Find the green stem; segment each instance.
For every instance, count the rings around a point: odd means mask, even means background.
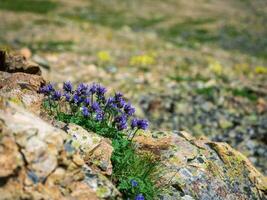
[[[139,129],[136,129],[134,133],[133,134],[132,138],[130,139],[131,143],[136,134]],[[129,139],[129,138],[128,137],[128,139]]]

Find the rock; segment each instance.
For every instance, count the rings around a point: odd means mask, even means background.
[[[33,62],[28,61],[24,56],[20,55],[15,55],[7,54],[4,52],[2,52],[1,55],[2,55],[1,60],[0,71],[9,72],[11,73],[22,72],[26,73],[31,74],[41,75],[41,71],[39,65]]]
[[[1,165],[0,172],[0,178],[3,177],[7,177],[13,174],[18,167],[22,165],[22,160],[20,156],[18,156],[19,154],[19,149],[16,144],[11,138],[5,136],[3,137],[2,138],[3,146],[1,146],[0,151],[0,167]]]
[[[222,129],[226,129],[232,127],[233,125],[233,123],[225,118],[224,117],[220,117],[218,122],[220,126]]]
[[[113,149],[111,145],[111,141],[98,135],[95,133],[86,131],[86,130],[79,126],[74,124],[69,124],[68,127],[67,131],[70,136],[71,136],[68,142],[73,148],[78,150],[81,154],[85,162],[89,164],[92,167],[96,169],[97,168],[103,173],[109,175],[111,175],[112,171],[111,157]]]
[[[88,200],[89,197],[90,199],[91,200],[97,200],[99,199],[94,191],[87,186],[86,183],[77,182],[72,184],[71,185],[70,187],[73,192],[72,191],[71,197],[73,197],[75,199],[79,198],[81,200]]]
[[[161,154],[161,162],[164,164],[166,172],[162,175],[164,180],[171,185],[166,194],[159,195],[164,199],[191,199],[210,200],[214,199],[218,200],[247,199],[262,199],[266,198],[267,186],[267,178],[262,175],[250,162],[246,157],[239,152],[235,150],[225,143],[213,142],[205,138],[198,139],[185,132],[171,133],[173,132],[152,132],[138,137],[135,141],[139,143],[140,150],[155,152],[154,145],[152,144],[161,144],[157,150],[157,155]],[[166,143],[163,143],[165,140],[170,142]],[[160,135],[158,136],[155,140],[155,135]]]
[[[257,102],[257,110],[259,113],[263,113],[267,111],[267,103],[263,98],[259,98]]]
[[[54,199],[64,199],[68,200],[75,199],[92,199],[92,200],[105,198],[110,199],[119,199],[119,193],[113,185],[105,176],[100,174],[85,164],[83,160],[77,152],[69,152],[65,151],[65,142],[69,136],[62,130],[54,127],[48,124],[38,117],[16,104],[1,97],[0,106],[0,126],[1,130],[0,137],[0,200],[19,199],[43,199],[47,200]],[[106,191],[104,194],[102,188]]]
[[[45,82],[44,80],[41,76],[28,74],[24,73],[14,73],[0,72],[0,96],[2,96],[6,98],[8,98],[15,103],[18,104],[22,105],[29,110],[36,113],[40,113],[41,104],[42,104],[43,95],[42,95],[37,92],[41,86],[46,83]]]
[[[139,144],[141,149],[145,150],[149,150],[156,154],[157,155],[159,155],[161,150],[168,149],[171,141],[171,137],[166,137],[159,139],[150,138],[149,140],[146,139],[148,138],[142,135],[140,136],[136,136],[133,141]]]
[[[107,177],[97,171],[95,171],[91,168],[89,167],[85,167],[84,170],[86,175],[85,182],[96,192],[97,196],[101,199],[120,199],[120,194],[116,187],[111,183]]]

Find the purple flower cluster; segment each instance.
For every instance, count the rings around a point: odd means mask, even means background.
[[[55,101],[59,101],[61,99],[62,95],[60,91],[56,91],[53,85],[52,84],[48,84],[40,88],[40,93],[42,93],[48,96],[50,96],[51,99]]]
[[[67,92],[70,92],[71,94],[73,87],[70,81],[68,81],[64,83],[63,86],[63,90]]]
[[[42,87],[41,87],[39,91],[41,92],[39,93],[42,93],[46,95],[51,95],[55,90],[52,84],[48,84],[46,85]]]
[[[130,184],[131,182],[132,187],[137,187],[138,186],[138,182],[136,180],[132,179],[131,178]]]
[[[128,129],[127,128],[127,116],[124,114],[122,114],[122,115],[115,117],[114,122],[115,123],[118,130]]]
[[[90,85],[84,83],[80,83],[75,90],[70,81],[66,81],[63,85],[62,91],[55,90],[52,84],[48,84],[40,88],[40,92],[47,96],[51,100],[69,104],[71,109],[75,110],[75,113],[79,112],[80,115],[86,118],[90,118],[95,120],[99,122],[104,121],[112,125],[120,131],[128,128],[128,123],[131,122],[130,125],[131,129],[141,129],[146,130],[148,127],[148,121],[143,119],[131,119],[135,113],[135,109],[130,102],[126,102],[126,101],[122,93],[115,93],[115,95],[108,98],[105,97],[107,89],[99,84],[94,83]]]
[[[133,179],[132,180],[131,178],[130,183],[132,187],[132,188],[136,188],[137,186],[137,189],[139,185],[137,181]],[[142,193],[140,193],[135,196],[135,200],[145,200],[145,198]]]
[[[141,129],[146,130],[148,128],[149,124],[149,122],[147,120],[143,119],[138,119],[134,118],[133,120],[132,118],[131,124],[131,128],[133,129],[138,128],[136,129]]]
[[[135,200],[145,200],[144,196],[142,194],[138,194],[135,198]]]

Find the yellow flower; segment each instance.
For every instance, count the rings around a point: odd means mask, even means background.
[[[260,74],[267,74],[267,67],[261,66],[257,66],[255,69],[255,73]]]
[[[111,60],[111,56],[110,56],[109,52],[105,51],[99,51],[97,54],[98,59],[102,62],[110,62]]]
[[[219,61],[215,60],[210,60],[209,63],[209,69],[214,73],[217,75],[221,75],[223,71],[223,68]]]
[[[153,56],[147,55],[141,55],[139,56],[133,56],[130,61],[130,65],[146,66],[147,66],[151,65],[155,63],[155,60]]]

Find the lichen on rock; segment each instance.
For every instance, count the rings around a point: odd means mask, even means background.
[[[185,196],[195,199],[203,199],[207,200],[218,199],[230,200],[235,199],[265,199],[267,190],[266,191],[267,182],[266,178],[259,172],[255,168],[246,157],[239,152],[235,150],[225,143],[213,142],[204,138],[197,139],[186,132],[165,132],[164,134],[161,132],[152,132],[144,139],[135,141],[139,143],[139,148],[155,152],[152,144],[157,142],[160,144],[165,140],[169,140],[168,145],[170,147],[162,146],[162,149],[158,149],[157,153],[160,153],[162,159],[162,163],[164,163],[166,173],[163,178],[170,184],[169,190],[165,194],[161,195],[163,199],[181,199]],[[157,138],[157,135],[159,135],[158,139],[153,139],[152,136]]]

